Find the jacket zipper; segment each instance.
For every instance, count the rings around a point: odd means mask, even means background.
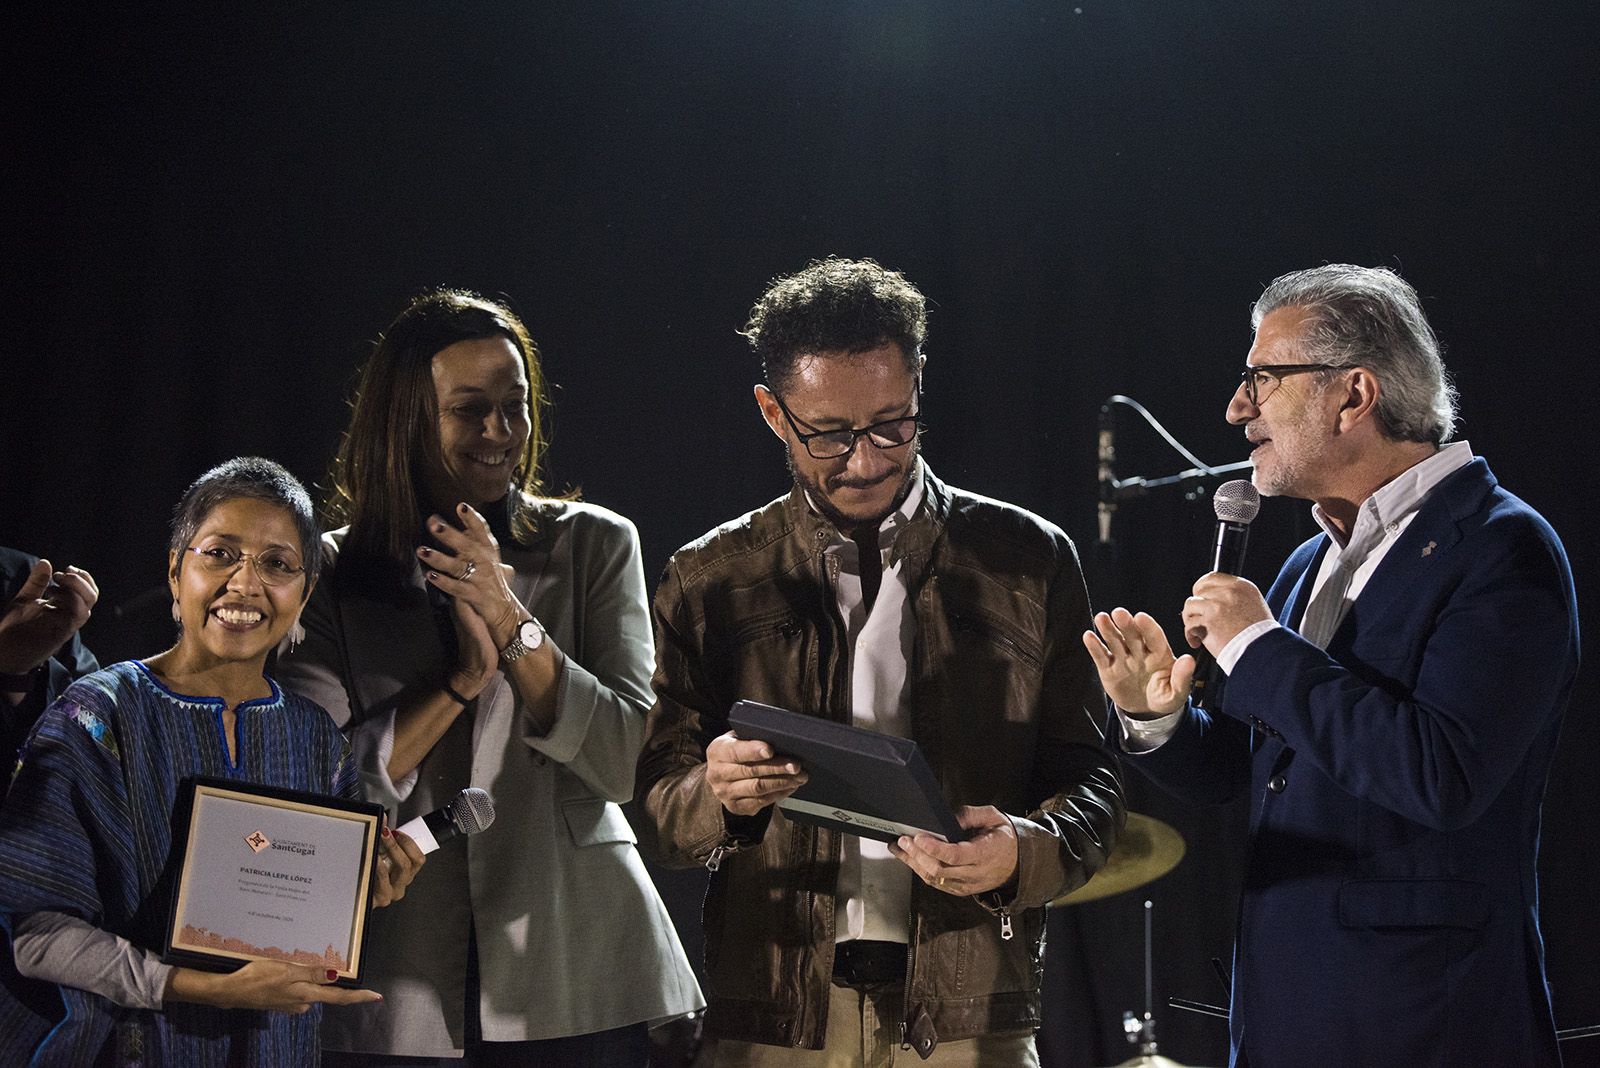
[[[713,849],[704,862],[706,870],[710,873],[714,873],[718,871],[725,857],[729,854],[739,851],[746,843],[734,837],[729,837],[720,842]]]
[[[1032,667],[1039,667],[1040,659],[1021,647],[1019,643],[997,627],[971,616],[953,613],[950,619],[956,630],[964,630],[983,635],[1012,654],[1016,659]]]

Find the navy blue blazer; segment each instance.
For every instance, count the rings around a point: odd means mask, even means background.
[[[1372,575],[1324,653],[1289,628],[1302,615],[1329,539],[1319,534],[1292,553],[1267,596],[1284,627],[1252,642],[1227,680],[1218,717],[1191,708],[1166,746],[1128,761],[1183,798],[1217,803],[1251,790],[1250,850],[1240,908],[1230,1026],[1235,1061],[1263,1068],[1298,1065],[1559,1065],[1537,913],[1536,863],[1542,794],[1579,657],[1575,593],[1568,561],[1557,535],[1535,511],[1499,487],[1485,461],[1476,459],[1441,482]]]

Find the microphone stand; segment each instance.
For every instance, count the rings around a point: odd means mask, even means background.
[[[1247,460],[1218,466],[1206,464],[1172,435],[1142,404],[1127,396],[1116,394],[1108,398],[1100,407],[1097,448],[1098,496],[1098,541],[1101,546],[1113,545],[1112,520],[1120,502],[1141,497],[1153,490],[1182,485],[1251,468],[1252,464]],[[1115,424],[1115,409],[1118,405],[1132,408],[1177,452],[1194,466],[1174,474],[1152,478],[1141,476],[1117,478],[1114,471],[1116,455],[1114,442]]]

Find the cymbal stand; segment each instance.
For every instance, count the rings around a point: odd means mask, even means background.
[[[1144,903],[1144,1012],[1141,1018],[1131,1011],[1124,1011],[1123,1022],[1126,1040],[1132,1045],[1136,1046],[1141,1057],[1154,1056],[1157,1052],[1153,1011],[1152,946],[1152,901],[1147,899]]]

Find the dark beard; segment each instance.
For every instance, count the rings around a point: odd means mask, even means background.
[[[860,526],[879,525],[890,515],[901,507],[910,493],[917,468],[917,460],[920,454],[920,432],[907,447],[908,451],[901,483],[887,508],[875,516],[854,518],[845,516],[833,506],[818,483],[805,477],[795,465],[792,448],[786,445],[786,461],[793,481],[808,493],[810,502],[822,517],[847,537],[853,529]],[[871,443],[859,442],[856,448],[872,448]]]

